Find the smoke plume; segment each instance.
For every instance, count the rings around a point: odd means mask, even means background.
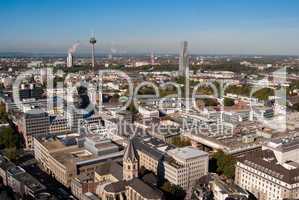
[[[68,53],[75,53],[77,49],[77,48],[80,44],[81,43],[77,42],[74,44],[73,45],[70,49],[69,47]]]

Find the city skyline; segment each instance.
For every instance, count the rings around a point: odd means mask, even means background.
[[[134,0],[124,2],[115,0],[107,2],[87,1],[76,1],[75,5],[67,1],[16,1],[4,1],[0,3],[0,22],[4,28],[0,29],[0,52],[52,53],[66,53],[68,48],[77,41],[81,42],[77,53],[90,53],[89,37],[93,31],[98,41],[96,48],[96,53],[144,53],[148,52],[165,53],[178,53],[180,42],[185,40],[189,42],[189,48],[190,54],[286,54],[295,55],[299,54],[299,41],[297,41],[299,16],[298,12],[299,2],[293,1],[226,1],[162,1],[141,2]]]
[[[299,34],[299,1],[291,0],[150,0],[146,1],[134,0],[38,0],[0,0],[0,200],[220,200],[299,200],[299,42],[297,38]]]

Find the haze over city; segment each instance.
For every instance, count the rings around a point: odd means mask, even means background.
[[[298,11],[299,2],[292,0],[277,1],[267,0],[262,1],[256,0],[231,0],[227,1],[217,0],[208,1],[190,0],[186,1],[170,0],[161,1],[157,0],[145,1],[134,0],[124,1],[113,0],[109,1],[83,0],[78,0],[74,2],[67,0],[48,0],[38,1],[32,0],[22,1],[13,0],[0,2],[0,52],[55,53],[65,53],[71,44],[77,41],[81,43],[78,53],[88,53],[88,39],[93,32],[98,39],[96,53],[106,53],[112,50],[121,53],[147,53],[153,51],[159,53],[177,53],[178,43],[184,40],[188,40],[190,44],[190,53],[199,54],[288,54],[295,55],[299,54],[299,15]]]

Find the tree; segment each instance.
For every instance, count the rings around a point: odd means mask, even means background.
[[[216,99],[206,98],[204,99],[202,99],[205,105],[205,106],[209,107],[210,106],[217,106],[218,104],[217,100]]]
[[[186,193],[183,188],[177,185],[172,185],[171,188],[171,194],[172,194],[174,198],[171,199],[185,199]]]
[[[17,139],[17,138],[14,134],[14,133],[13,129],[9,127],[6,127],[2,129],[0,136],[0,145],[4,146],[6,148],[16,147]]]
[[[299,103],[295,104],[291,107],[291,108],[296,111],[299,112]]]
[[[164,192],[169,192],[170,194],[171,190],[171,183],[167,181],[168,182],[165,182],[161,188]]]
[[[141,95],[155,95],[155,89],[151,87],[141,87],[143,88],[139,89],[138,94]]]
[[[6,127],[1,130],[0,139],[0,144],[3,149],[4,147],[4,152],[5,156],[11,160],[15,160],[17,157],[17,148],[19,145],[19,137],[14,133],[13,129],[9,127]]]
[[[235,172],[235,162],[234,158],[230,155],[226,155],[228,156],[225,156],[224,161],[223,173],[226,177],[230,178],[234,178]]]
[[[1,102],[0,105],[0,114],[6,113],[5,104]]]
[[[268,100],[269,96],[273,96],[274,95],[274,91],[272,89],[268,88],[264,88],[262,89],[261,89],[257,91],[253,94],[254,97],[260,100]]]
[[[224,98],[224,106],[232,106],[236,103],[234,103],[234,99],[228,98]]]
[[[17,156],[17,151],[16,147],[12,147],[10,148],[6,148],[4,152],[5,152],[5,156],[9,159],[13,161],[16,160]]]
[[[229,85],[227,89],[226,87],[225,94],[230,93],[238,95],[247,96],[249,96],[251,91],[251,87],[248,85],[230,85],[230,87]]]
[[[172,184],[168,181],[163,184],[163,185],[160,189],[164,192],[165,196],[165,199],[174,199],[181,200],[185,199],[186,193],[183,189],[183,188],[177,185]]]
[[[217,167],[217,172],[224,175],[229,178],[233,178],[234,177],[235,169],[235,160],[231,155],[227,155],[223,152],[221,151],[217,151],[213,156],[214,159],[216,159]]]
[[[171,143],[176,146],[178,147],[182,147],[189,146],[191,145],[191,141],[190,140],[186,138],[182,138],[181,136],[175,136],[174,138],[173,136]]]
[[[202,86],[204,87],[199,87],[197,91],[197,94],[202,95],[213,95],[213,89],[211,87],[207,86]]]
[[[184,76],[180,76],[176,78],[176,83],[178,84],[185,85],[185,77]]]
[[[4,103],[0,103],[0,124],[2,122],[6,122],[7,120],[8,114],[7,116],[5,104]]]

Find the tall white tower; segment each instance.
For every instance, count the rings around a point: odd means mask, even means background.
[[[73,66],[73,56],[71,52],[68,52],[67,61],[67,67],[69,67],[69,68]]]
[[[93,35],[90,39],[90,43],[92,46],[92,66],[94,69],[95,65],[95,45],[97,41],[96,40],[94,36]]]

